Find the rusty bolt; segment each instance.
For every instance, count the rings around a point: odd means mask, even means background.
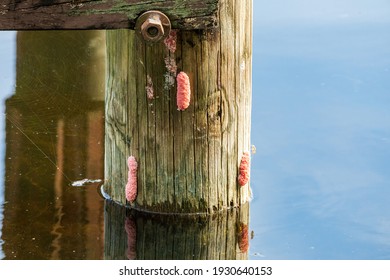
[[[155,43],[160,41],[167,37],[170,33],[171,25],[169,18],[164,14],[158,11],[148,11],[141,15],[137,20],[135,29],[142,39],[150,43]]]
[[[155,18],[151,17],[147,19],[146,19],[144,23],[141,26],[141,33],[144,39],[147,41],[155,42],[160,40],[164,35],[164,29],[159,18]]]

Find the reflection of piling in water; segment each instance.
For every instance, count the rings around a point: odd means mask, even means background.
[[[67,97],[75,99],[74,101],[89,100],[89,99],[104,101],[105,69],[105,32],[99,31],[81,31],[77,32],[71,31],[40,31],[36,32],[17,32],[17,81],[15,95],[25,94],[39,96],[43,95],[51,102],[55,105],[58,103],[71,106],[71,100],[66,100]],[[47,100],[39,100],[40,104]]]
[[[15,94],[6,101],[6,155],[5,198],[8,202],[4,208],[3,235],[5,256],[10,259],[99,259],[102,254],[102,231],[103,223],[101,200],[95,189],[73,190],[69,186],[70,181],[90,176],[94,179],[103,177],[104,89],[104,60],[102,60],[100,47],[95,49],[90,45],[97,41],[105,42],[101,32],[73,32],[19,32],[17,36],[17,76]]]
[[[187,259],[194,260],[210,260],[247,259],[249,246],[248,239],[249,203],[242,207],[220,212],[213,215],[163,215],[142,213],[124,208],[109,200],[106,200],[105,211],[105,259],[134,259],[157,260]]]
[[[137,239],[136,228],[136,224],[134,220],[129,216],[127,216],[125,220],[125,228],[128,240],[127,243],[127,257],[129,260],[133,260],[136,259],[136,244]]]

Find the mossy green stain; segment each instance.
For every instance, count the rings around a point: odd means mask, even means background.
[[[68,14],[68,16],[119,14],[125,15],[133,27],[136,20],[140,14],[148,10],[156,9],[166,13],[171,20],[173,28],[182,27],[183,22],[187,19],[196,19],[201,21],[204,16],[204,25],[208,26],[214,17],[216,21],[216,15],[219,0],[207,1],[194,0],[176,1],[168,5],[163,1],[146,1],[129,4],[126,0],[117,0],[113,5],[103,9],[96,8],[98,5],[107,4],[107,1],[95,1],[85,4],[81,7],[71,10]],[[194,26],[200,26],[197,22]],[[191,25],[190,20],[187,25]]]

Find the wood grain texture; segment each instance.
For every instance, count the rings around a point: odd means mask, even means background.
[[[137,199],[131,206],[135,208],[153,212],[185,213],[194,212],[210,213],[242,205],[250,199],[249,183],[241,188],[237,182],[238,169],[242,154],[250,149],[252,25],[252,0],[220,0],[219,13],[220,26],[214,29],[199,31],[177,30],[177,47],[174,53],[163,43],[151,45],[145,43],[132,31],[107,31],[108,77],[106,96],[106,177],[105,191],[116,201],[122,204],[126,204],[123,193],[127,172],[125,163],[128,156],[134,155],[139,163],[138,184],[139,190]],[[176,105],[176,83],[171,83],[172,75],[166,65],[167,58],[177,65],[177,71],[185,71],[190,78],[192,95],[189,108],[184,111],[178,111]],[[148,98],[146,89],[152,80],[154,99]]]
[[[28,30],[51,29],[119,29],[123,28],[130,29],[134,28],[136,19],[142,13],[149,10],[159,10],[165,13],[169,17],[174,28],[193,30],[191,29],[198,29],[213,28],[218,24],[217,17],[218,0],[209,0],[205,1],[195,0],[173,0],[169,1],[157,0],[144,1],[138,0],[57,0],[53,1],[41,0],[26,0],[22,1],[14,0],[1,0],[0,5],[0,30]]]

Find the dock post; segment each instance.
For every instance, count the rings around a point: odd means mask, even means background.
[[[216,25],[203,29],[183,29],[178,25],[172,25],[171,31],[156,42],[149,42],[141,32],[136,30],[108,30],[106,35],[107,41],[107,71],[105,109],[105,179],[103,190],[113,201],[142,211],[158,213],[212,213],[242,205],[249,201],[251,195],[248,181],[238,179],[241,173],[248,177],[249,162],[241,169],[240,163],[250,151],[252,51],[252,0],[219,0]],[[129,201],[125,198],[129,172],[128,159],[131,155],[137,163],[136,176],[136,196]],[[178,105],[177,96],[183,86],[187,91],[189,81],[190,101],[186,100],[188,107]],[[149,36],[165,30],[149,28]],[[139,25],[147,29],[149,23]],[[169,17],[169,11],[164,13]],[[179,77],[185,77],[183,82]]]

